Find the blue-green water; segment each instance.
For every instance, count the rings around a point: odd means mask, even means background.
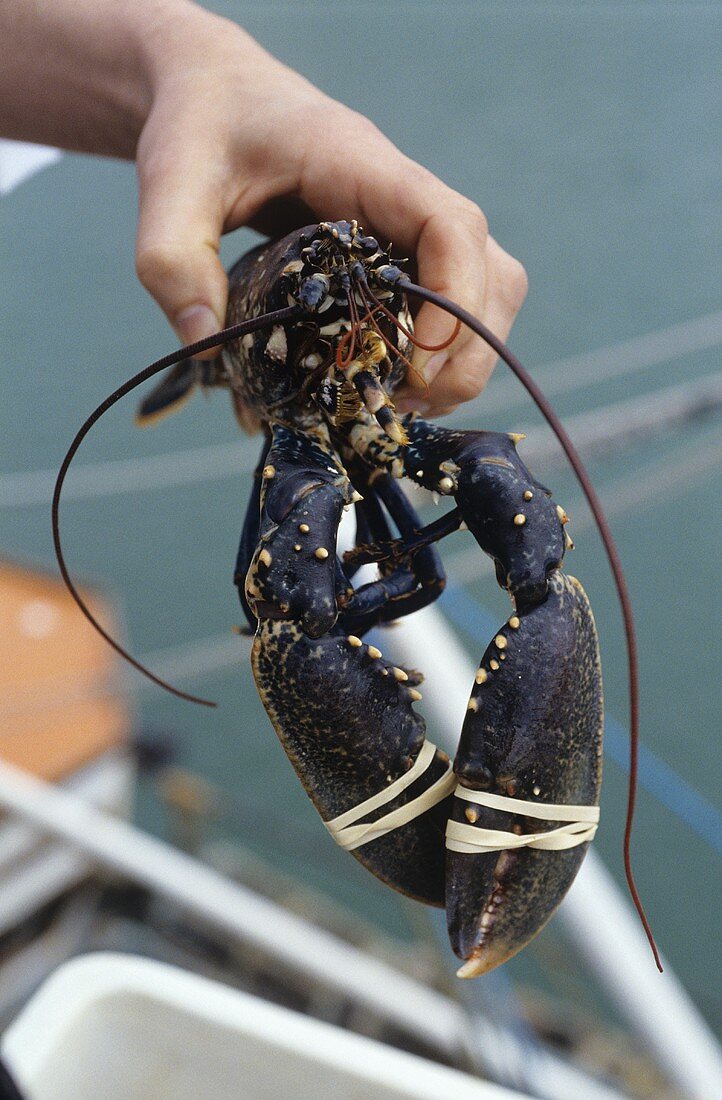
[[[274,52],[338,98],[367,114],[401,147],[484,207],[495,236],[527,265],[532,289],[511,343],[530,367],[708,314],[720,308],[719,97],[714,88],[722,22],[719,5],[623,3],[559,4],[474,3],[229,3],[210,5],[240,21]],[[3,396],[0,412],[0,469],[9,473],[56,466],[80,420],[119,381],[175,345],[166,323],[133,277],[133,241],[136,195],[132,166],[70,156],[0,202]],[[719,439],[718,423],[666,432],[590,465],[603,497],[612,507],[620,489],[643,477],[664,478],[687,463],[700,468],[679,484],[643,495],[613,521],[635,603],[640,644],[644,741],[683,778],[713,803],[719,789],[719,471],[704,459]],[[247,471],[201,484],[66,503],[63,520],[67,556],[77,574],[108,586],[122,599],[131,647],[137,654],[221,634],[240,618],[230,577],[249,483]],[[325,839],[260,706],[239,645],[239,667],[196,679],[191,686],[222,703],[212,714],[152,693],[143,695],[140,721],[176,730],[184,760],[222,785],[240,803],[235,833],[264,855],[404,936],[407,917],[401,903]],[[637,877],[662,948],[711,1020],[721,1005],[713,977],[718,944],[719,859],[708,845],[649,794],[640,794],[635,843]],[[227,401],[217,394],[146,433],[133,428],[131,404],[113,410],[81,450],[80,463],[158,454],[237,438]],[[572,564],[591,594],[602,639],[609,713],[627,721],[623,641],[611,581],[596,536],[585,531]],[[557,404],[566,417],[718,370],[719,351],[710,348],[566,395]],[[0,509],[0,546],[6,555],[52,563],[48,506]],[[625,779],[617,764],[608,764],[597,848],[618,879]],[[562,958],[554,925],[509,970],[529,979],[539,959]],[[536,420],[526,404],[486,417],[483,396],[474,406],[479,426],[515,428]],[[501,617],[508,606],[490,578],[468,582],[469,591]],[[582,512],[572,478],[557,468],[553,486],[573,516]],[[242,231],[224,242],[224,257],[231,261],[253,238]],[[558,987],[586,995],[567,963],[558,969]],[[145,794],[139,810],[144,822],[161,829],[162,821]]]

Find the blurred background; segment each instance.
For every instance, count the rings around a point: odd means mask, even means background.
[[[718,4],[619,3],[229,2],[205,5],[241,23],[270,50],[333,96],[370,117],[399,147],[483,207],[495,238],[527,266],[531,291],[509,343],[555,403],[589,467],[617,537],[636,613],[641,667],[643,752],[634,844],[636,878],[659,944],[709,1023],[719,1029],[719,764],[720,695],[719,510],[722,308],[720,285],[719,41],[722,21]],[[137,786],[134,814],[140,825],[196,850],[238,842],[246,856],[314,891],[317,906],[339,906],[403,953],[420,937],[423,918],[329,841],[284,756],[256,694],[247,659],[248,643],[230,632],[242,619],[231,577],[258,441],[240,438],[226,396],[215,392],[148,431],[133,427],[133,398],[113,409],[84,445],[68,480],[62,523],[67,559],[74,574],[115,600],[131,651],[170,679],[221,704],[212,713],[174,699],[125,672],[134,725],[145,743],[172,749],[174,770],[143,770]],[[0,555],[53,572],[49,506],[54,473],[74,433],[91,409],[127,377],[175,346],[175,338],[133,274],[136,186],[132,165],[67,155],[0,200],[3,400],[0,406]],[[447,421],[464,426],[528,432],[534,471],[566,506],[576,547],[567,562],[590,594],[601,638],[608,718],[602,822],[594,847],[620,884],[628,754],[625,649],[616,596],[598,536],[563,457],[524,393],[501,364],[486,392]],[[528,1016],[544,1005],[570,1004],[622,1035],[626,1027],[600,988],[569,951],[557,920],[504,969]],[[477,660],[509,605],[469,536],[457,535],[444,544],[450,586],[440,605],[471,659]],[[243,230],[224,240],[223,257],[229,264],[257,239]],[[438,940],[449,975],[455,962]]]

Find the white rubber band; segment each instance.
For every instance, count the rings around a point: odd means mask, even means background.
[[[452,851],[469,854],[515,849],[528,847],[545,850],[564,850],[592,840],[597,830],[599,819],[599,807],[537,803],[469,789],[459,784],[454,792],[456,797],[485,806],[539,819],[568,822],[558,828],[543,832],[518,835],[510,832],[487,829],[451,820],[447,823],[446,848]]]
[[[565,804],[550,804],[527,801],[482,791],[471,790],[459,784],[455,792],[455,797],[489,807],[544,820],[567,821],[599,822],[600,811],[598,806],[589,806]]]
[[[428,788],[413,800],[373,822],[357,824],[358,820],[396,798],[428,769],[436,753],[436,746],[427,740],[422,747],[412,767],[395,781],[372,797],[324,824],[338,844],[346,850],[352,850],[374,840],[407,823],[444,799],[453,789],[456,782],[450,761],[445,773]]]

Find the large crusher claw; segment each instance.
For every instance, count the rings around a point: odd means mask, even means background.
[[[408,474],[426,487],[456,498],[456,525],[463,520],[482,549],[493,558],[499,583],[510,593],[516,611],[490,644],[476,675],[454,768],[458,780],[447,835],[447,918],[452,947],[465,962],[459,974],[467,978],[486,972],[520,950],[547,922],[571,884],[596,828],[601,772],[603,705],[598,641],[589,602],[580,584],[559,570],[570,541],[564,530],[568,517],[530,473],[516,452],[517,436],[487,432],[448,431],[415,418],[408,426],[410,443],[405,461]],[[446,528],[439,522],[416,535],[415,547]]]
[[[447,919],[452,948],[465,962],[458,974],[470,978],[495,967],[520,950],[547,923],[574,879],[594,831],[600,790],[603,712],[601,674],[597,636],[587,597],[578,581],[557,571],[550,578],[548,598],[524,615],[513,615],[487,648],[475,679],[455,763],[458,782],[447,835]]]

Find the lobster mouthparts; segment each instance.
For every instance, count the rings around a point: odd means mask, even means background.
[[[569,888],[583,860],[589,842],[561,848],[575,832],[592,837],[600,788],[603,714],[601,673],[596,630],[587,597],[578,581],[559,572],[551,575],[548,598],[525,615],[513,616],[485,652],[471,696],[455,764],[459,782],[447,834],[447,921],[452,948],[464,962],[458,976],[472,978],[494,968],[522,949],[549,920]],[[541,837],[542,847],[504,847],[505,843],[524,844],[529,835],[553,833],[556,838]]]

